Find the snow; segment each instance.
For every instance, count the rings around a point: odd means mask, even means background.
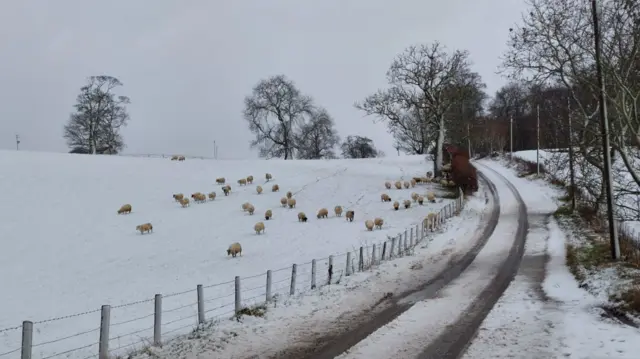
[[[163,293],[163,337],[188,332],[195,321],[196,284],[204,284],[207,317],[226,316],[233,308],[233,278],[242,276],[243,297],[248,301],[253,297],[264,298],[264,289],[252,289],[264,285],[264,271],[273,270],[274,292],[284,294],[287,281],[292,263],[299,263],[299,291],[307,290],[310,259],[318,258],[318,273],[325,273],[328,255],[341,253],[382,241],[419,223],[426,213],[440,209],[449,201],[394,212],[389,204],[380,201],[384,181],[403,179],[426,172],[430,167],[421,156],[392,157],[384,159],[318,161],[242,160],[234,161],[190,160],[178,162],[169,159],[78,155],[16,151],[0,151],[0,185],[4,190],[5,204],[0,211],[3,246],[0,252],[3,314],[0,318],[0,328],[19,326],[23,320],[34,320],[34,344],[33,357],[38,358],[82,346],[89,346],[64,356],[74,358],[96,354],[101,304],[112,304],[111,321],[111,348],[141,344],[152,336],[154,293]],[[188,195],[197,191],[218,193],[216,200],[182,209],[170,196],[178,191]],[[326,220],[316,220],[314,215],[321,206],[331,210],[338,204],[355,210],[356,218],[353,223],[331,216]],[[20,328],[0,333],[0,354],[20,347]],[[423,193],[437,188],[430,184],[415,189],[387,191],[394,200],[408,199],[411,192]],[[266,223],[266,233],[257,236],[252,227],[270,207],[275,217]],[[386,223],[382,230],[367,232],[362,221],[376,216],[384,217]],[[290,189],[298,202],[296,210],[280,208],[279,199]],[[243,245],[243,257],[227,257],[226,248],[236,240]],[[232,194],[226,198],[213,179],[224,176],[232,187]],[[146,222],[153,223],[154,233],[142,235],[134,227]],[[238,187],[236,180],[251,174],[257,179],[253,185]],[[243,213],[240,206],[247,200],[256,206],[256,216]],[[134,211],[129,215],[117,215],[116,211],[123,203],[131,203]],[[41,343],[83,331],[88,333],[47,345]],[[377,272],[393,283],[393,272],[388,265]],[[297,223],[297,211],[305,211],[310,218],[308,223]],[[364,281],[361,291],[371,291],[373,283]],[[265,172],[273,173],[274,180],[264,183]],[[272,183],[280,184],[280,193],[271,193]],[[265,192],[259,196],[255,190],[257,184],[263,185]],[[355,275],[343,284],[353,283],[361,275]],[[304,300],[313,304],[318,297],[312,296]],[[46,321],[54,317],[70,316],[62,320]],[[321,290],[331,294],[336,289],[329,287]]]
[[[449,220],[441,233],[436,233],[416,247],[413,254],[382,263],[369,271],[342,278],[339,284],[324,287],[286,299],[270,306],[264,318],[244,317],[242,322],[222,320],[204,331],[176,339],[166,344],[162,349],[153,348],[150,355],[145,353],[134,359],[167,358],[196,359],[267,357],[275,355],[278,351],[290,346],[313,342],[313,338],[331,332],[339,331],[341,327],[373,306],[389,293],[400,293],[430,279],[442,270],[451,259],[468,251],[471,246],[481,219],[488,211],[484,199],[475,197],[469,199],[460,215]]]
[[[597,298],[579,287],[577,282],[566,266],[566,236],[551,214],[555,206],[550,200],[558,195],[558,190],[541,181],[516,177],[511,170],[489,161],[480,162],[498,171],[517,187],[528,207],[530,226],[522,264],[514,280],[482,324],[475,339],[467,350],[464,359],[499,358],[636,358],[640,347],[636,339],[640,332],[636,329],[601,317],[602,298]],[[534,278],[535,274],[527,263],[535,260],[543,260],[544,280],[540,283]]]

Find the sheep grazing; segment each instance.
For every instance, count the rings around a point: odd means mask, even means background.
[[[400,190],[401,188],[402,190],[402,183],[400,181],[396,181],[395,184],[396,189]]]
[[[286,197],[282,197],[280,201],[280,202],[282,206],[282,207],[286,207],[288,203],[288,199]]]
[[[424,197],[420,196],[419,196],[417,200],[417,201],[419,205],[423,205],[424,203]]]
[[[258,222],[254,225],[254,229],[256,232],[256,234],[260,234],[260,232],[264,232],[265,230],[265,226],[263,222]]]
[[[318,211],[317,216],[318,219],[323,218],[328,218],[328,210],[326,208],[322,208]]]
[[[291,191],[289,191],[286,193],[286,197],[289,199],[292,198],[293,195]]]
[[[334,210],[335,214],[337,217],[341,217],[342,213],[343,210],[341,206],[337,205],[339,206],[335,206]]]
[[[386,194],[382,194],[381,197],[381,201],[383,202],[387,202],[391,201],[391,200],[390,196]]]
[[[412,188],[414,188],[417,184],[417,182],[415,178],[411,179],[410,183]]]
[[[232,257],[236,257],[236,255],[238,255],[242,256],[242,248],[240,244],[241,243],[236,242],[232,244],[231,244],[228,249],[227,251],[227,255],[232,255]]]
[[[248,202],[246,202],[242,204],[242,209],[243,211],[247,211],[248,208],[251,204]]]
[[[219,178],[217,178],[216,181],[217,184],[225,184],[226,182],[225,178],[223,177]]]
[[[119,214],[126,214],[131,213],[132,207],[130,204],[125,204],[120,207],[120,209],[116,212]]]
[[[249,175],[248,177],[247,175],[246,181],[247,183],[252,184],[254,179],[255,178],[251,175]]]
[[[188,207],[190,204],[190,202],[188,198],[184,198],[179,201],[179,202],[183,208]]]
[[[385,183],[385,188],[387,189],[391,189],[392,186],[390,182],[388,181],[386,182]]]
[[[247,183],[246,179],[242,178],[243,179],[239,179],[237,182],[240,186],[244,185],[248,184]]]
[[[436,198],[435,193],[431,192],[428,192],[426,196],[428,201],[432,203],[435,203]]]
[[[279,190],[279,186],[278,184],[274,184],[272,187],[272,192],[278,192]]]
[[[253,215],[255,211],[255,207],[252,205],[250,203],[246,210],[249,214],[249,215]]]
[[[271,211],[270,209],[265,212],[265,220],[270,220],[272,217],[272,209]]]
[[[207,196],[205,194],[199,193],[198,193],[195,199],[196,202],[199,203],[205,203],[207,200]]]
[[[296,205],[296,200],[294,198],[290,198],[289,200],[288,198],[287,204],[289,207],[290,208],[294,208]]]
[[[374,225],[379,229],[381,229],[384,222],[382,218],[375,218],[374,221]]]
[[[352,210],[348,210],[345,216],[347,221],[353,222],[355,214],[356,213]]]
[[[171,161],[175,161],[178,160],[178,156],[175,155],[171,157]]]
[[[411,197],[414,202],[418,202],[417,201],[419,197],[419,195],[418,194],[414,192],[414,193],[411,194]]]
[[[411,201],[409,200],[404,200],[403,204],[404,204],[405,209],[409,209],[411,205]]]
[[[423,182],[421,177],[413,177],[412,181],[412,183],[415,182],[417,183],[415,184]]]
[[[178,161],[184,161],[185,160],[185,156],[179,156],[178,159]]]
[[[394,201],[393,206],[394,210],[398,211],[397,210],[399,209],[399,203],[398,201]]]
[[[229,195],[231,191],[231,187],[228,185],[224,186],[223,185],[222,189],[225,196],[228,196]]]
[[[429,178],[425,177],[423,177],[422,179],[421,177],[421,182],[423,183],[427,183],[431,182]]]
[[[214,199],[215,201],[216,196],[216,192],[210,192],[208,195],[209,199],[213,201]]]
[[[136,226],[136,230],[143,234],[146,232],[148,233],[153,232],[153,227],[151,223],[146,223]]]
[[[426,178],[431,178],[433,177],[433,173],[430,171],[429,170],[426,174]]]
[[[272,179],[272,175],[270,173],[266,173],[265,176],[267,182],[271,180]]]
[[[372,231],[374,227],[374,222],[371,220],[366,220],[365,223],[365,227],[368,229],[366,230]]]
[[[405,189],[409,189],[411,185],[409,181],[404,181],[404,187]]]
[[[298,221],[301,222],[307,222],[307,217],[305,213],[303,212],[299,212],[298,215]]]
[[[260,194],[263,192],[263,189],[259,184],[256,188],[257,193]]]
[[[178,202],[184,198],[184,195],[181,193],[177,193],[179,194],[173,194],[173,196],[174,200]]]

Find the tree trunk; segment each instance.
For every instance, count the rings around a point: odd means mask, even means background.
[[[440,177],[443,164],[443,148],[445,137],[445,131],[444,116],[441,116],[439,122],[439,126],[437,139],[436,144],[436,152],[434,166],[434,177]]]

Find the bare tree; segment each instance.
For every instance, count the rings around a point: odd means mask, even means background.
[[[357,159],[360,158],[368,158],[381,157],[385,155],[377,150],[374,145],[372,140],[370,138],[359,136],[348,136],[342,144],[341,146],[342,156],[345,158]]]
[[[74,152],[95,154],[100,153],[113,154],[117,153],[124,148],[124,142],[119,130],[128,123],[129,117],[126,106],[131,100],[125,96],[116,96],[114,92],[115,88],[123,85],[117,78],[109,76],[93,76],[88,79],[88,83],[82,87],[74,106],[76,111],[70,115],[68,123],[64,126],[63,135],[68,145]]]
[[[299,135],[297,137],[296,146],[298,153],[298,158],[303,159],[320,159],[325,158],[329,159],[336,158],[335,149],[340,140],[337,132],[334,127],[334,121],[325,109],[320,108],[313,111],[307,122],[301,126]]]
[[[302,95],[293,82],[288,79],[283,75],[277,75],[260,81],[253,89],[252,94],[245,98],[245,108],[243,112],[244,118],[249,124],[249,130],[255,134],[255,139],[251,143],[252,148],[259,147],[260,157],[273,158],[294,159],[296,134],[309,116],[313,113],[313,102],[309,96]]]

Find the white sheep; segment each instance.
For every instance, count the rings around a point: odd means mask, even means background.
[[[374,222],[371,220],[366,220],[365,223],[365,227],[368,229],[366,230],[372,231],[374,227]]]
[[[384,222],[382,218],[375,218],[374,221],[374,225],[379,229],[381,229]]]
[[[236,242],[232,244],[231,244],[228,249],[227,251],[227,255],[232,255],[232,257],[236,257],[236,255],[238,255],[242,256],[242,248],[240,244],[241,243]]]
[[[256,234],[260,234],[260,232],[264,232],[265,230],[265,226],[263,222],[258,222],[254,225],[254,229],[256,232]]]
[[[260,194],[263,192],[263,189],[259,184],[256,188],[257,193]]]

